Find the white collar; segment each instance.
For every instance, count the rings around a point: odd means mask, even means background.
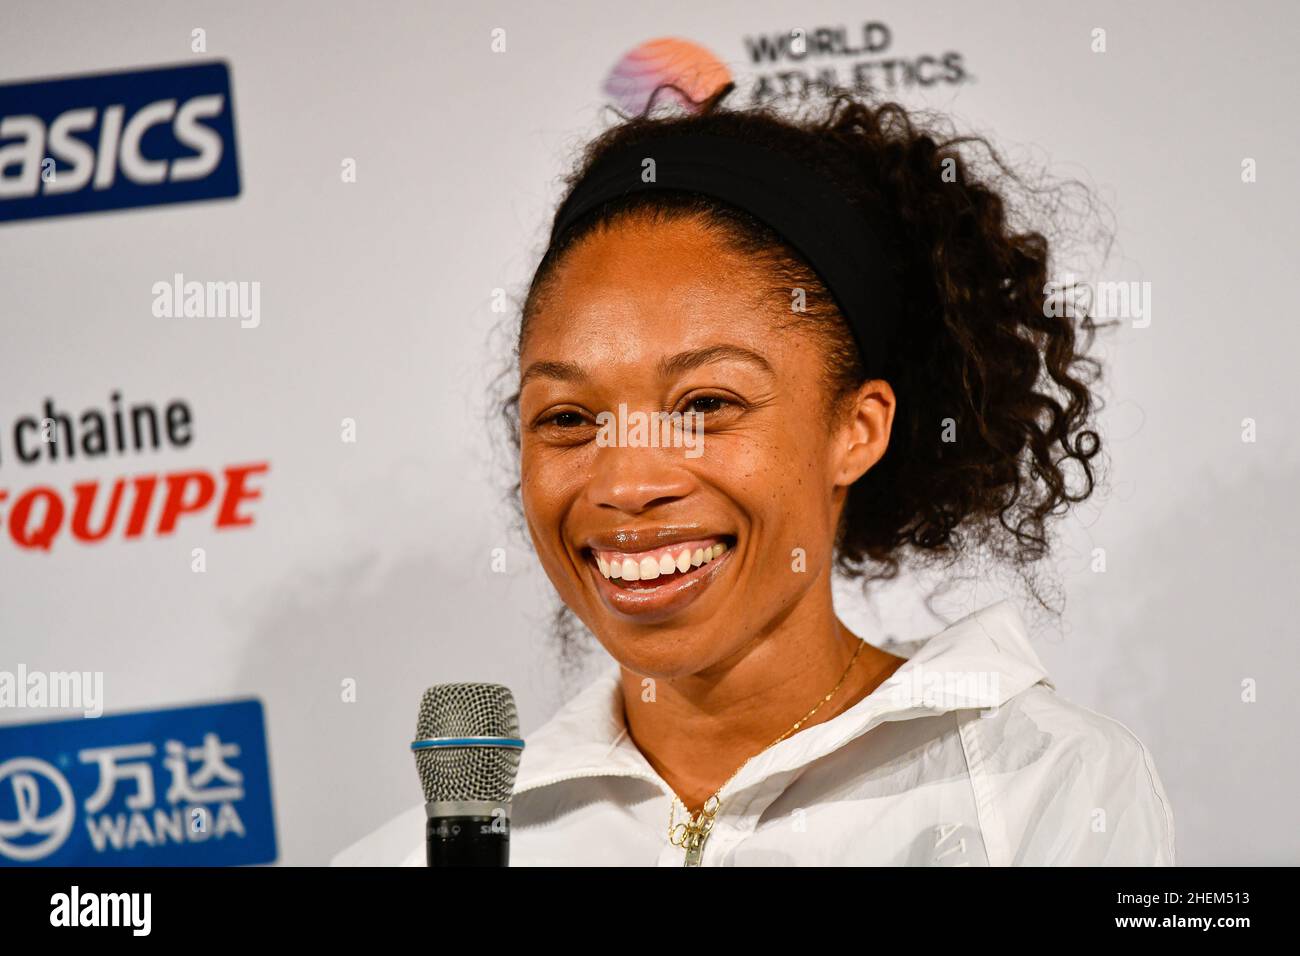
[[[1037,682],[1054,686],[1030,644],[1016,607],[1004,599],[966,616],[924,642],[886,682],[842,714],[789,737],[750,760],[725,788],[731,794],[784,772],[795,770],[841,747],[883,722],[933,716],[958,709],[998,706]],[[577,777],[630,776],[649,780],[663,787],[664,783],[628,735],[623,718],[620,666],[613,660],[600,676],[555,714],[551,720],[526,740],[514,795]],[[938,701],[926,690],[935,675],[982,675],[984,697],[965,693],[961,685]]]

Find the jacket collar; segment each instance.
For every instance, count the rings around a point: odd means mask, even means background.
[[[962,709],[997,707],[1037,682],[1054,686],[1028,640],[1025,627],[1014,605],[1005,599],[962,618],[929,639],[893,649],[908,661],[888,680],[857,704],[830,720],[795,734],[751,759],[725,788],[730,793],[806,764],[837,749],[884,722],[926,717]],[[575,778],[610,776],[641,777],[669,790],[629,736],[624,722],[619,665],[612,660],[599,676],[526,741],[514,794]]]

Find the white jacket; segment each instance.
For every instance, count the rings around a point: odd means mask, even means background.
[[[1174,819],[1148,751],[1124,725],[1061,699],[1030,646],[1016,607],[1004,600],[966,617],[921,644],[892,649],[909,658],[890,680],[843,713],[799,732],[751,759],[726,787],[701,866],[792,865],[1173,865]],[[510,865],[683,865],[685,852],[667,839],[671,790],[641,754],[623,727],[618,665],[612,666],[526,740],[512,803]],[[419,804],[335,857],[334,865],[424,865],[424,807]]]

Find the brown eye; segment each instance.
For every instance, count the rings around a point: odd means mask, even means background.
[[[684,411],[702,415],[715,413],[722,410],[733,403],[719,396],[699,396],[689,400]]]
[[[580,413],[572,411],[561,411],[539,423],[544,425],[548,424],[563,428],[569,428],[578,427],[584,424],[583,416]]]

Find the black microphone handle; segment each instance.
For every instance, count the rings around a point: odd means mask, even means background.
[[[426,864],[430,867],[507,867],[509,863],[509,805],[497,807],[497,812],[458,812],[445,805],[428,804],[426,808],[429,815],[426,822]]]

